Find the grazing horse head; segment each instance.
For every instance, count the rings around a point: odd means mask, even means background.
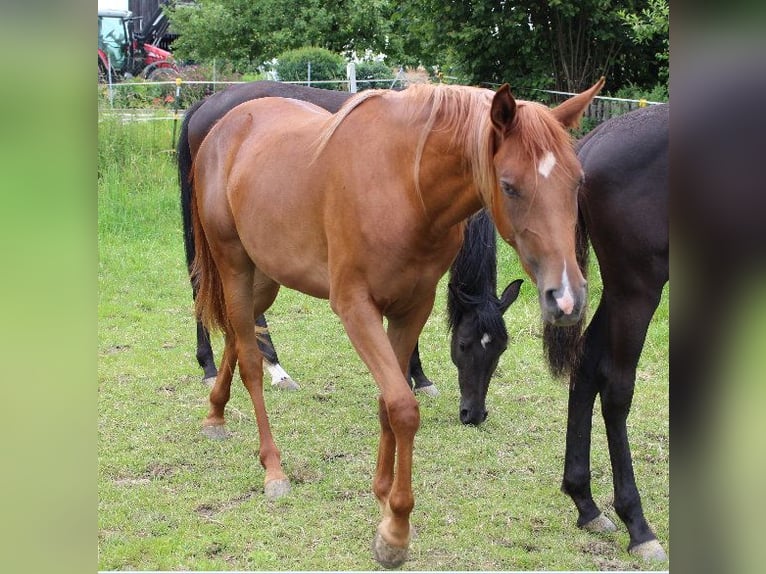
[[[582,315],[586,301],[586,282],[578,266],[575,254],[575,228],[577,221],[577,193],[583,179],[583,173],[575,153],[572,139],[566,128],[576,127],[582,114],[604,83],[603,78],[592,87],[552,109],[536,103],[514,100],[506,83],[493,97],[490,114],[493,131],[492,151],[496,185],[491,197],[484,199],[502,238],[516,249],[526,272],[537,285],[543,319],[550,324],[564,326],[576,323]]]
[[[488,413],[485,407],[485,402],[490,380],[497,366],[500,357],[507,348],[508,334],[503,318],[503,314],[517,298],[523,280],[514,280],[505,290],[499,299],[492,292],[481,296],[471,295],[450,282],[450,326],[452,330],[451,349],[451,358],[457,369],[461,396],[459,408],[459,419],[464,424],[478,425],[486,420]]]

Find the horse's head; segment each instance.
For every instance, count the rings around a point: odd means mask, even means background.
[[[502,315],[516,299],[523,280],[519,279],[511,283],[504,291],[499,299],[493,295],[489,297],[470,297],[451,284],[452,297],[461,300],[461,311],[452,326],[451,357],[457,369],[461,395],[459,416],[461,423],[478,425],[486,419],[488,413],[485,407],[485,401],[490,380],[497,366],[500,357],[507,347],[508,336]]]
[[[577,192],[584,176],[566,128],[576,127],[587,106],[604,84],[603,77],[596,85],[552,109],[532,102],[515,101],[506,83],[494,96],[491,105],[491,121],[493,129],[493,162],[496,179],[493,197],[489,203],[495,224],[502,238],[516,249],[525,270],[537,285],[543,319],[553,325],[569,325],[578,321],[584,311],[586,300],[586,282],[577,263],[575,249],[575,228],[577,221]]]

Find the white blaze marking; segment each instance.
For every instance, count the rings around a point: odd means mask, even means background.
[[[549,177],[551,172],[555,166],[557,161],[555,157],[552,152],[548,151],[545,155],[541,161],[538,166],[538,173],[545,178]]]
[[[278,363],[273,365],[264,360],[264,363],[272,378],[272,384],[275,384],[284,379],[290,378],[285,370]]]
[[[555,300],[560,309],[567,315],[572,313],[574,306],[574,299],[570,284],[566,272],[566,262],[562,273],[562,285],[563,293],[561,297],[556,297]]]
[[[490,335],[488,333],[484,333],[481,339],[481,343],[482,347],[486,349],[487,344],[492,340]]]

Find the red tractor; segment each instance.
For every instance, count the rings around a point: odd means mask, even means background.
[[[168,25],[163,13],[159,19],[154,19],[146,28],[136,32],[135,28],[141,19],[133,16],[130,11],[113,9],[98,9],[98,74],[99,82],[113,82],[133,77],[141,77],[152,80],[167,80],[178,76],[178,71],[170,52],[150,43],[147,39],[161,37],[155,28]]]

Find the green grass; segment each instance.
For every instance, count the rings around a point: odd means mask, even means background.
[[[371,487],[377,443],[376,388],[327,303],[284,289],[268,316],[283,365],[303,386],[300,392],[265,391],[274,435],[293,487],[289,496],[271,503],[262,496],[263,472],[257,460],[257,431],[249,398],[236,377],[227,413],[231,439],[212,443],[199,433],[208,400],[196,362],[191,296],[184,263],[170,121],[123,125],[109,121],[99,125],[98,482],[99,505],[98,532],[99,570],[377,570],[369,545],[380,517]],[[625,550],[629,538],[623,525],[611,535],[591,535],[576,528],[574,505],[559,490],[563,461],[567,384],[550,379],[542,359],[539,310],[535,290],[528,280],[506,317],[511,339],[486,398],[491,417],[479,428],[462,426],[457,417],[459,394],[445,322],[445,284],[440,285],[437,302],[420,341],[425,371],[440,385],[441,397],[420,399],[422,422],[416,439],[412,522],[416,532],[404,570],[570,570],[667,568],[635,561]],[[638,374],[637,389],[629,424],[637,478],[648,520],[668,549],[668,293],[651,326]],[[593,490],[596,499],[613,518],[611,476],[602,423],[596,406],[593,447]],[[523,275],[510,248],[500,247],[500,286]],[[596,271],[591,273],[591,298],[599,295]]]

